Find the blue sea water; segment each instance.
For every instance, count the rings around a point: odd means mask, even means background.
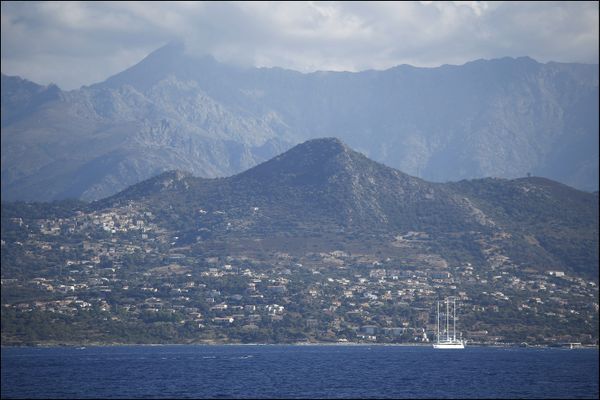
[[[78,348],[1,348],[1,398],[599,398],[598,378],[599,354],[597,349],[573,350],[549,349],[469,347],[464,350],[434,350],[429,347],[374,346],[289,346],[283,345],[175,346],[127,346]]]

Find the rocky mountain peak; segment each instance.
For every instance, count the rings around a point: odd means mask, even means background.
[[[131,186],[115,195],[97,202],[100,206],[111,204],[118,204],[124,201],[133,201],[143,198],[155,196],[164,192],[181,192],[190,188],[190,181],[201,178],[194,178],[192,174],[188,172],[179,170],[170,170]]]
[[[105,81],[91,86],[94,87],[101,87],[116,88],[126,85],[130,85],[141,91],[145,91],[151,88],[156,84],[170,76],[175,76],[181,79],[197,81],[199,76],[203,76],[206,71],[213,69],[218,63],[211,55],[193,56],[186,53],[184,44],[177,41],[173,41],[147,55],[143,60],[129,68],[109,78]]]
[[[2,89],[1,104],[2,110],[1,115],[2,127],[6,126],[24,116],[33,113],[43,104],[56,100],[62,99],[62,91],[57,85],[51,84],[44,86],[17,76],[8,76],[2,73],[1,78],[1,85]]]
[[[304,184],[321,184],[330,181],[332,177],[342,174],[351,174],[359,168],[354,164],[365,161],[376,164],[359,153],[353,151],[338,138],[322,138],[305,141],[282,154],[243,173],[239,176],[245,178],[252,177],[262,179],[268,178],[276,180],[293,181]]]

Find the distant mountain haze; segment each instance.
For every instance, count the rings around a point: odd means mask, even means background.
[[[446,65],[436,68],[419,68],[403,65],[383,71],[302,73],[278,68],[243,68],[220,63],[211,57],[190,57],[180,44],[170,44],[152,53],[136,65],[100,83],[65,93],[55,86],[44,87],[20,78],[2,75],[2,200],[41,201],[68,198],[98,200],[167,170],[181,170],[206,178],[229,176],[252,167],[310,138],[335,136],[367,156],[416,177],[438,182],[487,177],[515,178],[530,175],[546,177],[583,190],[598,190],[598,65],[548,63],[543,65],[527,57],[474,61],[461,66]]]

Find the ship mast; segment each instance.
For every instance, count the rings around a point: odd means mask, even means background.
[[[449,303],[448,299],[446,298],[446,336],[446,341],[449,341]]]
[[[445,337],[440,338],[441,333],[443,333],[440,329],[440,300],[437,300],[437,343],[433,344],[434,349],[465,349],[465,341],[462,340],[462,334],[460,335],[460,339],[457,339],[456,324],[456,296],[445,297],[444,300],[446,307],[445,313],[446,313]],[[450,334],[450,311],[452,311],[452,334]],[[450,305],[450,300],[452,300],[452,305]]]
[[[455,316],[456,304],[456,300],[457,299],[453,298],[453,341],[456,342],[456,325],[455,321],[456,315]]]
[[[440,303],[438,299],[437,304],[437,343],[439,343],[440,339],[440,328],[439,311],[440,311],[439,308]]]

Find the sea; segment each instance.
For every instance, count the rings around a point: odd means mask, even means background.
[[[153,346],[61,347],[31,347],[27,348],[5,347],[1,349],[1,398],[7,398],[331,398],[536,398],[599,398],[599,351],[594,349],[468,347],[463,350],[437,350],[424,346],[336,345],[163,345]]]

